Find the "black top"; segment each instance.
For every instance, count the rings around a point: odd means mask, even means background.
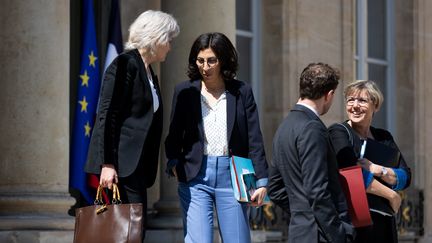
[[[342,124],[334,124],[328,128],[333,147],[335,151],[339,168],[343,168],[356,165],[359,157],[362,141],[357,134],[346,121]],[[411,172],[392,136],[387,130],[371,127],[370,128],[371,133],[376,141],[400,152],[399,160],[393,168],[399,168],[405,170],[407,177],[407,182],[403,189],[407,188],[410,184],[411,180]],[[376,200],[371,198],[371,194],[368,194],[369,207],[374,208],[379,205],[374,205]],[[392,187],[376,176],[376,179],[388,187]],[[380,164],[379,160],[370,162]],[[350,135],[346,132],[350,132]]]
[[[351,134],[352,138],[352,144],[345,128],[339,124],[334,124],[331,126],[329,128],[330,137],[337,157],[339,168],[343,168],[356,165],[359,157],[362,141],[360,138],[346,121],[343,123],[348,130]],[[377,142],[381,143],[399,151],[400,151],[393,138],[391,134],[387,130],[376,128],[371,126],[370,129],[372,135]],[[405,188],[409,186],[411,178],[411,172],[401,153],[401,155],[396,168],[400,168],[404,169],[407,173],[408,179]],[[376,163],[376,160],[371,162]]]

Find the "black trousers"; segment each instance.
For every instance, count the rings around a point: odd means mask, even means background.
[[[398,241],[397,234],[397,230],[395,217],[381,215],[380,213],[371,212],[371,216],[373,224],[371,226],[356,228],[356,237],[355,242],[360,243],[397,243]]]
[[[144,175],[143,170],[144,172],[144,164],[141,160],[137,168],[131,175],[127,177],[123,177],[119,178],[119,182],[118,185],[120,193],[120,196],[122,203],[142,203],[143,207],[143,224],[142,231],[143,237],[142,242],[144,242],[145,236],[145,231],[147,223],[147,189],[145,184]]]

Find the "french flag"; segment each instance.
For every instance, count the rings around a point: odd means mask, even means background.
[[[122,38],[121,25],[119,4],[118,0],[112,0],[111,5],[110,17],[109,22],[109,31],[108,42],[105,62],[104,67],[104,73],[107,68],[111,63],[123,50]],[[88,182],[89,186],[96,189],[99,185],[99,178],[95,175],[89,174],[88,178]],[[108,198],[104,190],[103,195],[105,202],[109,202]]]
[[[105,71],[117,55],[123,51],[122,37],[121,26],[120,13],[119,4],[118,0],[112,0],[112,1],[109,24],[109,36],[107,49],[104,70]]]

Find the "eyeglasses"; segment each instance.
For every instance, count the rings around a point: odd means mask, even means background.
[[[199,56],[196,60],[196,64],[199,66],[204,66],[205,63],[207,63],[208,67],[212,68],[213,67],[218,63],[218,59],[215,57],[211,57],[207,59],[201,58]]]
[[[358,97],[359,98],[351,97],[347,97],[346,102],[347,105],[349,106],[353,106],[356,100],[357,102],[360,106],[367,106],[369,104],[369,100],[368,98]]]

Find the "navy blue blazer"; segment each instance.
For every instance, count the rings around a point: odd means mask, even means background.
[[[346,238],[352,238],[354,230],[350,222],[347,211],[347,206],[343,192],[339,183],[337,163],[326,126],[314,112],[305,106],[296,104],[278,128],[273,141],[273,157],[269,181],[269,197],[286,210],[290,210],[291,216],[288,237],[288,242],[329,242],[342,243],[346,242]]]
[[[201,102],[201,80],[183,82],[177,85],[174,92],[172,104],[171,119],[168,136],[165,141],[165,149],[168,160],[177,160],[176,168],[178,180],[184,182],[191,180],[196,176],[200,169],[204,153],[204,131],[202,119]],[[227,135],[230,154],[238,156],[250,158],[253,162],[254,168],[258,179],[267,178],[267,162],[265,156],[262,134],[260,128],[257,108],[251,88],[248,84],[237,80],[230,80],[225,81],[227,105]]]

